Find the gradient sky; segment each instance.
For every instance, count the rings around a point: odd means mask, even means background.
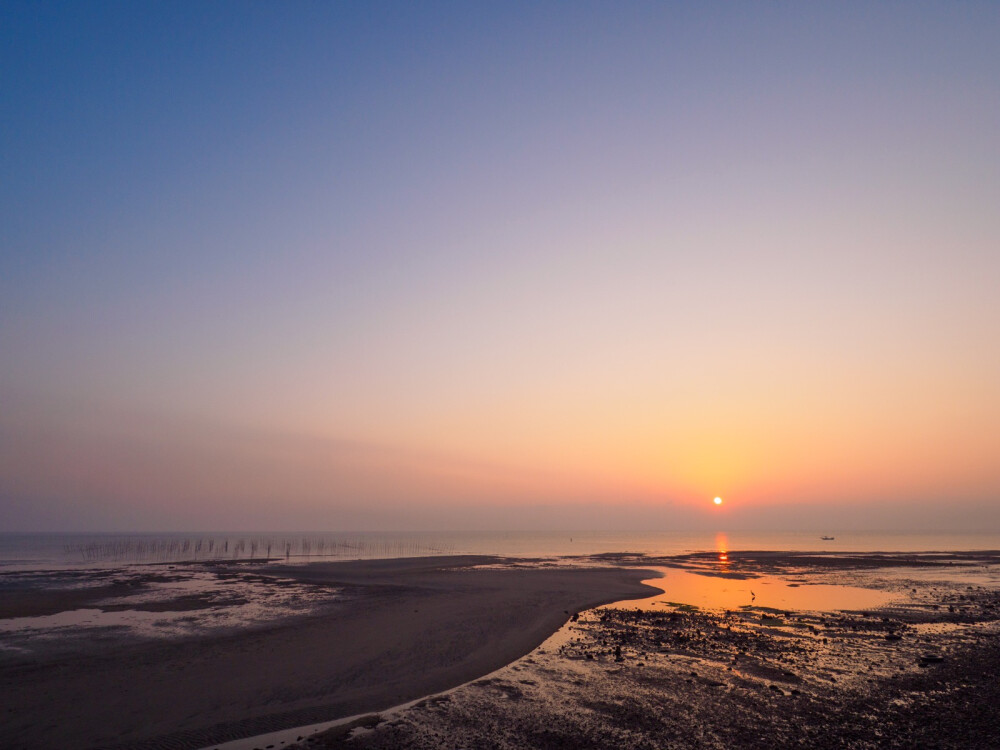
[[[940,528],[1000,530],[1000,11],[998,3],[516,3],[6,2],[0,8],[0,530],[545,528]]]

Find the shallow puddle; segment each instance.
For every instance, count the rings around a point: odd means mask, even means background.
[[[75,644],[85,646],[91,639],[104,637],[173,638],[208,634],[222,630],[253,626],[309,611],[336,598],[338,592],[275,578],[262,579],[252,575],[220,575],[198,569],[171,569],[168,577],[141,567],[105,573],[86,582],[92,587],[123,582],[135,587],[122,595],[92,598],[52,614],[16,617],[0,617],[0,649],[12,654],[29,653],[37,648],[55,646],[72,650]],[[60,577],[49,581],[48,590],[70,590]],[[21,583],[12,576],[5,582],[13,588]]]
[[[622,602],[609,606],[632,607],[648,610],[661,609],[672,604],[680,604],[709,609],[734,609],[749,606],[788,610],[824,611],[870,609],[886,605],[899,596],[883,591],[852,586],[809,583],[807,579],[797,578],[793,580],[772,576],[738,579],[699,574],[672,568],[655,568],[664,576],[645,580],[646,584],[663,589],[664,593],[647,599]]]

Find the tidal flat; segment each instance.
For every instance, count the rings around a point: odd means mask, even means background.
[[[500,668],[534,649],[564,623],[569,613],[629,597],[645,598],[657,590],[641,583],[644,574],[627,567],[509,564],[494,557],[454,556],[306,564],[217,563],[5,576],[0,582],[0,694],[3,698],[0,746],[6,749],[90,750],[96,748],[193,748],[392,706],[459,685]]]
[[[749,748],[1000,747],[995,676],[1000,668],[1000,553],[811,553],[720,551],[672,555],[610,554],[540,559],[457,556],[300,564],[232,563],[157,564],[109,570],[20,573],[0,579],[0,692],[4,697],[0,742],[4,748],[234,750],[277,748]]]
[[[781,609],[749,602],[732,609],[699,607],[670,600],[669,573],[664,594],[641,603],[606,606],[582,612],[530,654],[480,680],[407,708],[307,737],[293,748],[356,748],[364,750],[462,748],[515,749],[602,748],[1000,748],[1000,719],[994,709],[1000,699],[1000,595],[996,553],[913,555],[877,554],[832,556],[730,552],[723,567],[715,553],[642,561],[698,573],[761,593],[761,581],[776,575],[801,588],[838,585],[862,588],[886,597],[882,606],[851,610]],[[617,555],[616,562],[635,564],[636,558]]]

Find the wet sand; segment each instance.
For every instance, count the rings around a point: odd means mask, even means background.
[[[845,583],[879,589],[892,597],[891,603],[871,609],[833,612],[779,609],[749,603],[727,610],[661,602],[654,607],[610,606],[585,612],[532,653],[476,682],[425,700],[410,709],[360,720],[356,729],[342,727],[310,737],[293,748],[422,749],[469,747],[500,750],[699,748],[770,750],[774,748],[1000,748],[1000,682],[1000,553],[916,555],[808,555],[750,552],[729,554],[724,562],[716,552],[659,559],[618,556],[622,562],[642,561],[750,581],[761,575],[785,575],[803,586]]]
[[[197,748],[231,739],[386,708],[476,679],[526,655],[566,622],[570,614],[607,602],[647,596],[656,592],[639,582],[649,574],[629,568],[558,568],[535,565],[484,568],[471,566],[504,562],[493,558],[451,557],[254,567],[265,581],[271,575],[331,592],[331,601],[314,612],[217,635],[169,640],[125,639],[117,643],[104,640],[74,654],[55,649],[24,655],[0,650],[0,747],[15,749],[88,750],[94,748]],[[0,601],[0,618],[78,608],[91,594],[70,590],[40,592],[36,601],[28,591]]]

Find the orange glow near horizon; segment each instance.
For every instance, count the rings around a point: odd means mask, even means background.
[[[149,71],[148,59],[187,60],[191,49],[178,35],[148,33],[174,5],[128,13],[100,57],[62,39],[77,13],[16,13],[33,43],[5,46],[5,144],[26,157],[5,161],[0,245],[0,531],[250,529],[564,528],[749,531],[755,529],[1000,529],[1000,211],[1000,164],[995,125],[1000,116],[995,4],[909,4],[864,16],[830,2],[755,16],[663,2],[623,13],[608,5],[580,15],[567,35],[561,13],[496,4],[487,24],[468,12],[426,13],[414,3],[384,20],[336,3],[316,3],[303,24],[298,9],[278,6],[223,30],[203,27],[205,49],[224,49],[227,63],[205,77],[190,63]],[[257,39],[274,35],[276,49],[295,49],[282,86],[260,60]],[[88,93],[65,103],[36,73],[59,69],[61,88]],[[189,157],[192,110],[211,169]],[[101,29],[107,11],[91,2],[85,22]],[[133,123],[138,113],[156,120],[156,139]],[[488,95],[469,97],[468,81],[489,81]],[[351,50],[349,76],[330,50]],[[114,87],[102,83],[110,59],[118,61]],[[649,70],[686,72],[662,85]],[[248,148],[269,157],[248,169]],[[75,116],[40,117],[50,105]],[[442,29],[430,45],[424,25]],[[253,134],[231,139],[249,120]]]

